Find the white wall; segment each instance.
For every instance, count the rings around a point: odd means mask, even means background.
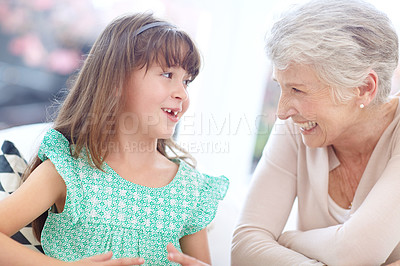
[[[200,36],[195,36],[204,57],[204,65],[199,77],[191,86],[190,91],[192,104],[180,126],[179,143],[187,147],[197,160],[199,169],[209,174],[219,175],[223,174],[230,179],[231,185],[226,198],[221,204],[220,209],[214,222],[210,228],[209,241],[212,254],[213,265],[230,265],[230,249],[231,237],[250,177],[251,160],[255,142],[256,130],[256,119],[261,109],[263,95],[269,66],[264,51],[264,38],[267,27],[269,7],[272,1],[231,1],[227,0],[219,1],[205,0],[203,4],[204,12],[204,23],[199,30]]]

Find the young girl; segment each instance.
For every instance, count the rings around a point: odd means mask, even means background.
[[[166,22],[156,19],[151,14],[137,14],[116,19],[103,32],[93,46],[59,112],[53,128],[46,133],[39,150],[38,156],[28,171],[29,177],[17,191],[0,203],[0,217],[10,217],[0,221],[0,264],[45,265],[63,265],[64,261],[75,261],[76,266],[82,264],[117,265],[168,265],[167,246],[169,242],[170,259],[181,255],[175,249],[206,263],[210,263],[206,227],[214,217],[218,203],[225,195],[229,181],[224,177],[212,177],[199,173],[185,160],[190,156],[178,156],[183,152],[171,139],[177,123],[189,106],[187,86],[199,74],[200,58],[197,48],[187,34]],[[42,246],[47,256],[26,249],[7,237],[13,234],[41,214],[32,224],[37,238],[41,238]]]

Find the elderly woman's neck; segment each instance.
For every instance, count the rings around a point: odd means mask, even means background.
[[[342,142],[336,143],[332,145],[336,154],[339,159],[368,161],[370,156],[375,148],[376,145],[384,132],[393,120],[398,106],[398,98],[393,98],[390,102],[380,105],[372,106],[365,109],[360,117],[358,125],[356,127],[358,132],[352,132],[352,137]]]

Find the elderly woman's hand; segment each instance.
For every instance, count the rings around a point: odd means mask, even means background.
[[[388,266],[400,266],[400,260],[399,260],[397,261],[396,261],[392,263],[387,265]]]
[[[202,262],[194,258],[184,254],[183,253],[178,251],[173,245],[174,244],[169,243],[167,246],[168,256],[168,258],[170,261],[178,263],[184,266],[209,266],[211,265]]]

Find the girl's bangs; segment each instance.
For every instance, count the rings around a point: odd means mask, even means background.
[[[185,33],[178,30],[166,28],[161,30],[152,36],[148,43],[147,47],[145,64],[149,67],[152,64],[157,64],[166,69],[167,68],[179,66],[186,70],[191,75],[193,80],[198,75],[200,66],[200,55],[195,45],[189,37]]]

